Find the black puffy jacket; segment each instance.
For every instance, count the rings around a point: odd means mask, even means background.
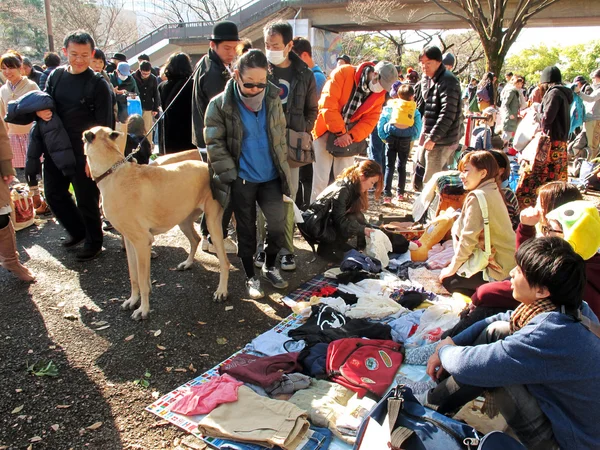
[[[75,156],[69,136],[61,120],[55,110],[55,102],[49,94],[43,91],[32,91],[13,101],[9,102],[5,121],[17,124],[22,124],[34,122],[30,132],[30,140],[27,152],[26,173],[28,178],[39,173],[40,165],[40,159],[43,154],[50,157],[59,170],[66,176],[72,176],[75,172]],[[37,117],[35,112],[49,109],[53,111],[51,121],[45,121]]]
[[[364,235],[366,224],[360,223],[357,219],[357,215],[348,213],[348,211],[355,202],[359,199],[360,195],[358,187],[347,177],[341,180],[337,180],[327,188],[323,192],[303,214],[303,216],[313,214],[321,215],[318,212],[326,208],[332,207],[327,226],[333,228],[326,233],[327,237],[327,242],[331,242],[339,240],[346,240],[353,236],[357,236]],[[300,224],[304,233],[318,241],[317,235],[322,231],[318,229],[322,224],[306,221],[305,224]]]
[[[570,106],[574,98],[573,90],[561,85],[556,85],[549,88],[542,100],[542,128],[550,137],[552,141],[556,141],[567,142],[570,129]]]
[[[316,92],[316,82],[313,72],[308,67],[294,52],[290,52],[289,56],[294,72],[285,112],[287,127],[295,131],[311,133],[318,114],[318,98]],[[274,84],[279,85],[279,81],[271,74],[270,79]]]
[[[192,143],[199,148],[206,148],[203,132],[205,125],[205,116],[210,100],[224,91],[227,81],[231,78],[230,74],[218,55],[210,48],[208,54],[204,55],[198,63],[200,67],[195,74],[193,82],[192,113]]]
[[[432,84],[428,90],[423,89],[423,97],[425,102],[424,119],[424,133],[437,145],[453,145],[458,143],[461,137],[463,125],[461,90],[460,84],[457,78],[449,71],[442,64],[431,79]]]

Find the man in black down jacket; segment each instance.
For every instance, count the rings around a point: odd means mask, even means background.
[[[316,83],[314,75],[308,66],[293,51],[293,29],[288,22],[279,21],[268,24],[264,29],[264,37],[267,59],[269,60],[270,80],[280,87],[280,98],[286,119],[287,128],[297,132],[303,132],[310,135],[318,113],[318,100],[316,92]],[[294,224],[294,215],[293,204],[285,202],[285,209],[286,213],[285,246],[280,250],[282,270],[292,270],[296,268],[293,242]],[[299,167],[290,167],[290,184],[291,198],[295,200],[298,189],[299,177]],[[257,256],[255,266],[262,266],[266,255],[261,251]],[[264,227],[260,227],[260,232],[264,232]]]
[[[424,129],[423,133],[425,154],[425,174],[423,179],[425,183],[436,173],[443,170],[457,149],[462,134],[463,120],[462,112],[461,89],[458,79],[442,65],[442,52],[438,47],[430,46],[423,49],[419,58],[422,69],[428,79],[422,81],[422,94],[424,101]]]
[[[193,85],[192,110],[192,142],[200,151],[204,160],[207,161],[206,146],[203,133],[205,125],[204,121],[207,108],[211,99],[224,91],[227,82],[231,76],[232,70],[231,65],[237,55],[236,48],[239,42],[237,25],[229,21],[224,21],[214,24],[208,54],[204,55],[198,63],[199,67],[194,76]],[[227,230],[233,212],[231,201],[223,212],[223,235],[225,239],[225,249],[227,253],[237,253],[237,247],[233,241],[229,238]],[[209,233],[204,215],[201,221],[201,232],[202,236],[201,247],[202,251],[209,251],[210,246],[209,239]]]

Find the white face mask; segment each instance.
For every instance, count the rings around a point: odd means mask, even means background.
[[[285,55],[283,50],[277,50],[279,51],[271,50],[266,50],[266,56],[269,62],[270,62],[275,65],[278,65],[284,62],[286,59]]]
[[[124,81],[129,77],[124,75],[119,74],[118,73],[118,78],[123,81]]]
[[[382,85],[378,81],[374,83],[373,80],[371,80],[368,85],[369,89],[372,93],[379,93],[383,91],[384,89]]]

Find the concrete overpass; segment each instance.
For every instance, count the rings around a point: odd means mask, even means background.
[[[460,29],[469,28],[466,23],[443,11],[431,1],[417,0],[404,0],[401,7],[395,9],[387,18],[356,21],[348,10],[349,0],[256,0],[239,8],[223,19],[231,20],[238,24],[241,36],[250,38],[256,47],[263,48],[262,28],[265,24],[275,19],[289,20],[296,29],[294,34],[308,37],[315,47],[315,31],[320,32],[321,36],[316,39],[323,41],[321,46],[328,52],[334,39],[330,34],[351,31],[404,30],[433,29]],[[154,65],[162,65],[173,52],[182,51],[191,55],[193,59],[197,59],[208,51],[208,42],[213,26],[213,22],[189,22],[163,25],[122,50],[133,64],[138,54],[148,53]],[[528,27],[594,26],[600,24],[600,0],[561,0],[528,20]],[[505,17],[507,22],[514,14],[518,0],[510,0]]]

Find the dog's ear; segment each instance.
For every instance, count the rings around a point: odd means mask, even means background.
[[[95,135],[93,131],[89,130],[84,133],[85,140],[89,143],[92,143],[95,138]]]
[[[122,133],[117,131],[113,131],[109,134],[109,138],[114,141],[115,140],[119,138],[122,134]]]

